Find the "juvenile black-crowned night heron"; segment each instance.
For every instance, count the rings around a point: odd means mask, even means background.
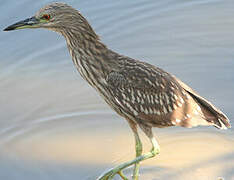
[[[80,12],[68,5],[63,3],[52,3],[41,9],[32,17],[14,24],[3,30],[7,31],[28,28],[46,28],[57,32],[63,35],[66,39],[68,48],[75,66],[81,75],[91,86],[95,88],[109,105],[113,109],[121,116],[126,119],[134,133],[136,145],[136,158],[131,161],[121,164],[105,173],[97,179],[111,179],[118,173],[123,179],[127,179],[122,172],[122,170],[134,164],[133,179],[138,179],[140,161],[153,157],[159,153],[159,146],[156,140],[153,136],[152,127],[163,127],[176,126],[191,127],[201,125],[211,125],[221,129],[230,128],[229,120],[222,112],[174,76],[152,65],[119,54],[109,49],[102,43],[97,35],[87,21]],[[137,127],[140,127],[152,143],[152,150],[146,154],[142,154],[142,144],[138,134]]]

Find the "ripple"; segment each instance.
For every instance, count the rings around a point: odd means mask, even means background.
[[[69,56],[65,46],[65,40],[56,34],[40,30],[26,30],[8,33],[0,31],[0,70],[0,120],[1,124],[0,131],[0,174],[9,179],[17,177],[19,179],[88,179],[93,180],[106,169],[134,157],[134,139],[126,121],[116,115],[104,105],[94,92],[86,88],[87,84],[78,78]],[[151,60],[151,64],[160,64],[191,84],[226,112],[232,121],[233,113],[233,71],[234,67],[233,58],[234,35],[233,30],[233,4],[232,0],[223,1],[219,0],[142,0],[129,1],[123,0],[116,1],[112,0],[86,1],[64,0],[81,11],[104,41],[109,46],[124,52],[124,54]],[[179,128],[167,129],[154,129],[162,150],[160,155],[156,158],[145,162],[141,170],[143,179],[153,179],[157,177],[161,179],[206,179],[207,174],[213,180],[222,175],[225,179],[233,179],[234,158],[233,141],[234,133],[233,129],[226,131],[213,131],[207,128],[201,128],[186,130]],[[2,13],[0,24],[5,26],[21,18],[29,16],[51,0],[43,1],[22,0],[24,1],[4,1],[0,9]],[[145,152],[151,148],[147,138],[143,139]],[[131,168],[126,173],[131,175]],[[92,111],[86,109],[97,109]]]
[[[15,138],[28,132],[43,125],[47,124],[47,123],[56,121],[61,120],[63,121],[67,119],[76,118],[87,117],[92,118],[92,116],[96,116],[95,117],[99,116],[103,117],[106,115],[113,115],[113,112],[111,111],[103,111],[101,110],[97,111],[92,111],[76,112],[64,114],[57,114],[53,116],[43,117],[38,119],[32,120],[29,121],[31,122],[21,124],[13,125],[9,127],[0,130],[0,137],[2,138],[0,143],[1,145],[10,141]],[[99,119],[100,121],[100,118],[96,118],[97,120]],[[94,123],[94,121],[90,122],[93,123]]]

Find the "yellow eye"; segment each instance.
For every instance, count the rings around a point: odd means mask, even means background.
[[[45,13],[42,17],[43,19],[50,20],[50,15],[46,14]]]

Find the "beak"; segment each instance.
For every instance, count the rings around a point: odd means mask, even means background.
[[[40,21],[38,19],[33,16],[33,17],[26,19],[22,21],[20,21],[12,25],[11,25],[4,29],[4,31],[8,31],[20,29],[30,28],[34,28],[38,27]]]

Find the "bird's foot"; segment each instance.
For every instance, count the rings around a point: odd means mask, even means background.
[[[139,156],[131,161],[121,164],[118,166],[110,170],[96,180],[112,180],[115,175],[118,174],[123,178],[121,179],[125,180],[129,180],[124,176],[121,176],[122,175],[123,175],[121,171],[126,168],[139,162],[153,157],[158,154],[159,154],[159,148],[155,148],[155,146],[154,146],[151,151],[140,156]],[[134,174],[134,180],[137,180],[138,178],[138,174]]]
[[[128,180],[128,178],[124,175],[120,169],[116,168],[112,169],[111,169],[103,175],[96,180],[112,180],[116,174],[120,174],[118,175],[124,180]]]

